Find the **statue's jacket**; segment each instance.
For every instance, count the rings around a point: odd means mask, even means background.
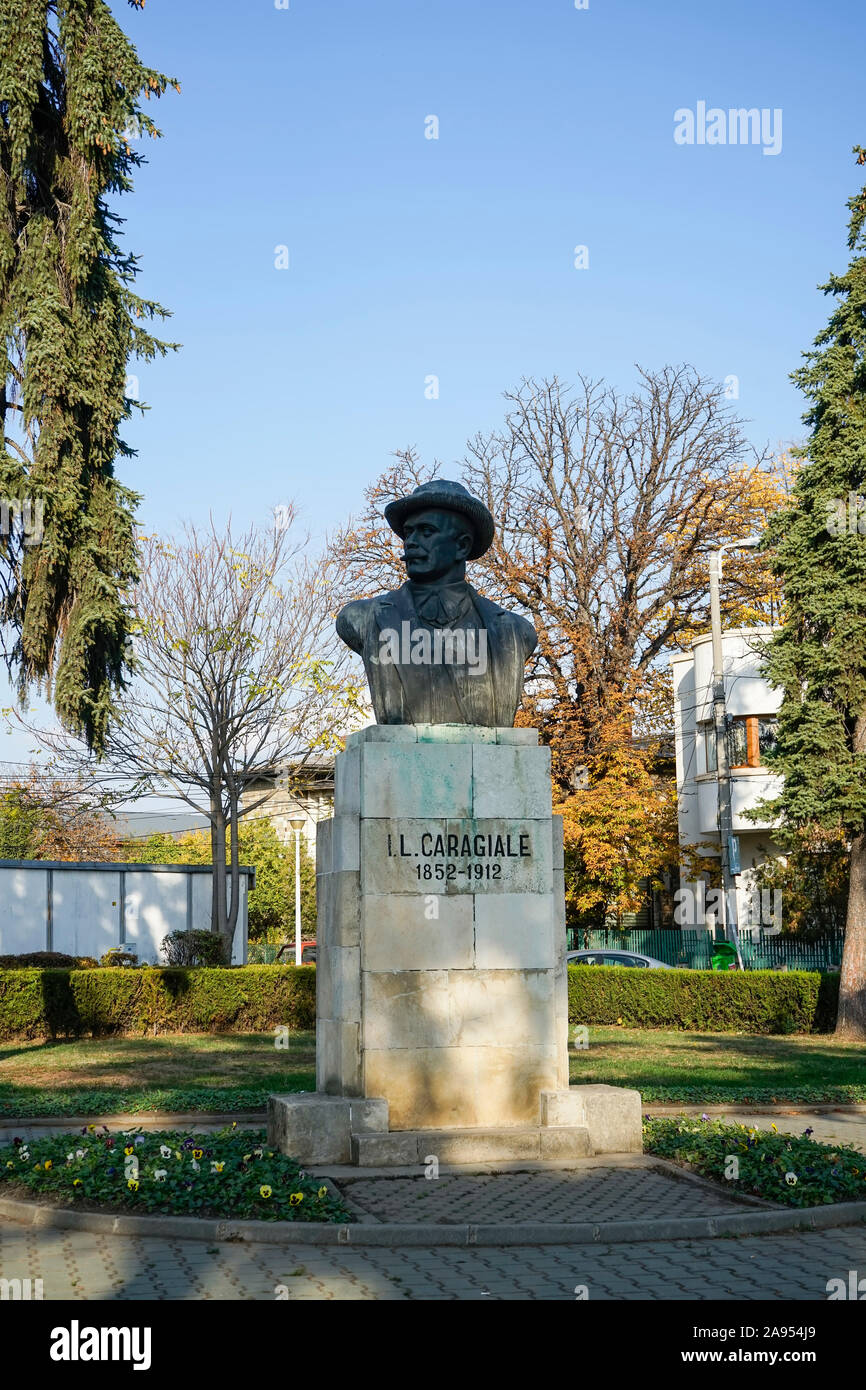
[[[387,635],[435,631],[418,616],[409,581],[397,589],[371,599],[355,601],[345,606],[337,618],[337,631],[343,641],[362,656],[376,719],[379,724],[455,723],[511,727],[522,696],[524,666],[538,639],[529,621],[488,601],[468,584],[464,587],[471,601],[466,616],[456,625],[476,632],[475,644],[487,653],[484,672],[465,663],[422,663],[382,658],[388,647]]]

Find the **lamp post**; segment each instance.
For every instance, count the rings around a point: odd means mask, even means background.
[[[720,591],[723,557],[725,550],[756,547],[762,541],[760,536],[726,543],[710,554],[709,575],[713,663],[713,717],[715,738],[719,807],[719,825],[722,880],[722,923],[725,935],[735,945],[739,969],[743,967],[738,931],[736,893],[729,890],[737,888],[731,862],[732,856],[733,824],[730,769],[727,752],[727,727],[723,662]],[[727,920],[729,900],[732,908],[731,921]],[[737,873],[739,870],[739,860],[737,855]]]
[[[305,822],[302,817],[290,818],[289,824],[295,833],[295,965],[300,966],[302,962],[301,919],[300,847],[300,836]]]

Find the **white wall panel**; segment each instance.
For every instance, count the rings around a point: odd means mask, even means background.
[[[21,954],[47,949],[47,870],[0,867],[0,954]]]
[[[118,945],[120,940],[120,876],[118,872],[79,869],[53,869],[53,950],[77,956],[91,956],[98,961],[110,947]]]

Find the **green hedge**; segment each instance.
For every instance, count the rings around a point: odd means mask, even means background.
[[[124,1033],[134,1035],[176,1032],[263,1032],[280,1025],[306,1030],[315,1027],[315,966],[266,965],[234,968],[56,969],[0,969],[0,1040]],[[739,1031],[757,1034],[832,1031],[838,999],[838,976],[813,972],[654,970],[571,966],[569,970],[569,1018],[571,1023],[703,1031]]]
[[[315,1026],[315,966],[247,966],[238,968],[52,969],[0,970],[0,1040],[125,1033],[135,1035],[175,1032],[264,1032],[280,1025],[306,1030]]]
[[[828,1032],[834,1028],[838,999],[839,975],[814,972],[675,970],[569,966],[569,1019],[572,1024],[609,1025],[620,1023],[628,1027],[676,1029],[686,1031],[740,1031],[757,1034]]]

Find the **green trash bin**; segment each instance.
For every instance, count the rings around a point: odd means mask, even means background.
[[[737,951],[735,946],[729,942],[718,942],[713,945],[711,960],[711,970],[736,970],[738,966]]]

